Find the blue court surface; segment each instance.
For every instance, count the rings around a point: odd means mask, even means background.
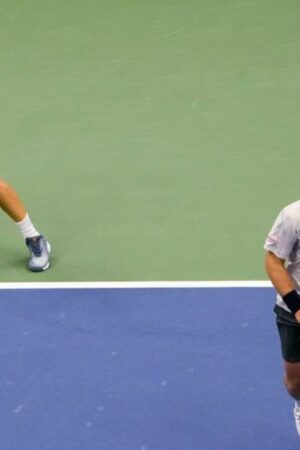
[[[298,449],[300,445],[294,426],[292,414],[293,402],[287,395],[282,384],[282,365],[273,311],[274,291],[268,288],[191,289],[94,289],[4,290],[0,291],[0,353],[1,359],[0,384],[1,450],[255,450],[267,450]]]

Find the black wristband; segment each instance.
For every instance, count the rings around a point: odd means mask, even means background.
[[[296,290],[292,290],[287,294],[282,297],[283,300],[288,307],[294,315],[300,308],[300,296],[297,292]]]

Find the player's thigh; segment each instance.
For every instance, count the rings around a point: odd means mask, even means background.
[[[289,371],[287,372],[293,374],[296,370],[298,373],[298,365],[300,369],[300,326],[296,326],[288,324],[282,323],[277,323],[280,338],[281,346],[282,357],[286,364],[286,369]]]

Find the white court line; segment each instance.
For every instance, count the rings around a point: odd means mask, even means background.
[[[247,281],[168,281],[157,282],[153,281],[137,282],[11,282],[5,283],[7,282],[0,283],[0,290],[11,289],[126,289],[131,288],[135,289],[142,288],[217,288],[268,288],[272,286],[269,281],[258,281],[251,280]]]

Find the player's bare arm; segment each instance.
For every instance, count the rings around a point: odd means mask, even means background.
[[[278,258],[273,252],[267,251],[265,258],[265,268],[268,275],[273,285],[277,291],[282,297],[295,289],[295,285],[291,277],[285,267],[285,260]],[[295,317],[298,322],[300,322],[300,310],[295,313]]]
[[[279,294],[283,296],[295,288],[294,282],[287,271],[285,267],[285,260],[278,258],[273,252],[267,251],[265,259],[265,268],[268,275],[273,285]]]

